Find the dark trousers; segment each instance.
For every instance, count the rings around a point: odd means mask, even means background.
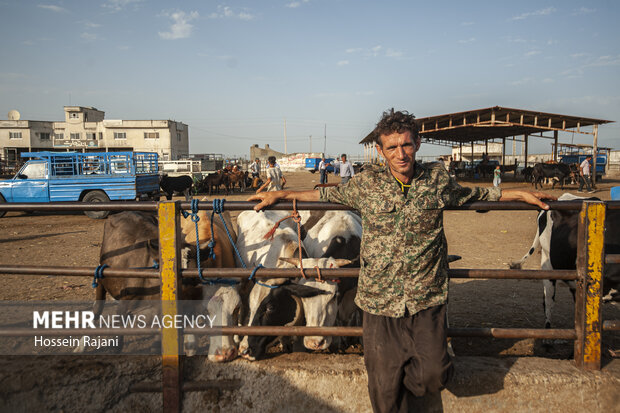
[[[320,170],[320,184],[326,184],[327,182],[327,174],[325,169],[321,169],[323,170]]]
[[[416,411],[416,399],[430,393],[439,393],[453,374],[453,366],[447,351],[447,332],[446,313],[447,305],[441,305],[421,311],[412,316],[397,318],[374,315],[364,312],[363,327],[364,359],[368,375],[368,388],[373,409],[375,413]]]
[[[579,178],[579,186],[578,190],[581,191],[582,191],[585,182],[586,187],[588,191],[591,191],[590,180],[591,177],[588,175],[580,175]]]

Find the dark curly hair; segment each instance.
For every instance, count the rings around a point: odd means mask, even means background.
[[[372,133],[375,141],[379,146],[383,146],[379,136],[383,135],[389,135],[393,133],[403,133],[409,131],[411,134],[414,141],[418,138],[418,127],[413,114],[410,114],[406,111],[396,111],[392,108],[382,113],[382,117],[376,126]]]

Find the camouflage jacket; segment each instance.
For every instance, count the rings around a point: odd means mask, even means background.
[[[357,294],[355,302],[361,309],[371,314],[395,317],[403,317],[446,302],[448,290],[447,244],[443,228],[443,209],[450,206],[459,206],[468,201],[484,200],[497,201],[501,196],[501,190],[497,188],[466,188],[459,185],[451,178],[443,166],[437,163],[421,164],[417,161],[411,187],[406,197],[388,168],[375,166],[353,177],[347,184],[335,187],[320,188],[320,200],[347,205],[360,211],[362,217],[363,231],[361,250],[361,267]]]

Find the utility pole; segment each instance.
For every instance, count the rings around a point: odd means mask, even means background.
[[[286,123],[286,119],[284,119],[284,148],[286,156],[288,154],[287,149],[287,138]]]
[[[327,157],[326,150],[326,123],[324,126],[324,149],[323,153],[325,157]]]
[[[312,153],[312,135],[310,135],[309,138],[309,152]]]

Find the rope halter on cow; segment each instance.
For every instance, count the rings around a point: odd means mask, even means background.
[[[296,222],[297,226],[298,243],[299,259],[299,266],[301,275],[303,279],[307,279],[303,265],[302,256],[302,250],[301,227],[301,217],[297,210],[297,200],[293,198],[293,210],[291,214],[283,218],[276,222],[271,230],[266,234],[265,233],[264,239],[268,240],[273,241],[274,236],[276,231],[282,222],[287,219],[292,218]],[[318,275],[317,280],[321,282],[325,282],[321,277],[320,270],[315,266]]]

